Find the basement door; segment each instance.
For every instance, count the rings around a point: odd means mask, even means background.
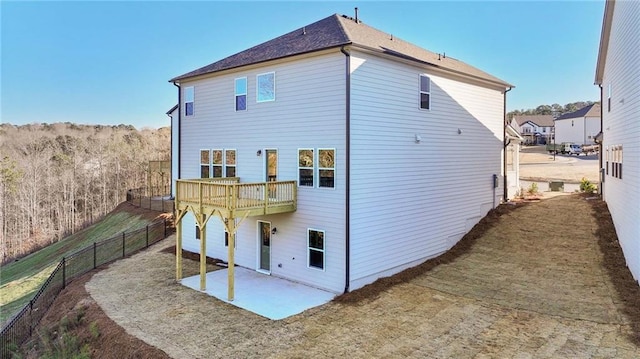
[[[271,253],[270,246],[271,224],[268,222],[258,221],[258,262],[258,271],[263,273],[270,274],[270,255]]]

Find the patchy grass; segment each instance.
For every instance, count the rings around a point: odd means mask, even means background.
[[[29,301],[62,258],[90,245],[95,242],[107,239],[126,231],[132,231],[144,227],[149,224],[156,218],[157,214],[147,211],[141,211],[137,208],[124,202],[102,220],[60,241],[20,259],[0,267],[0,304],[2,308],[0,315],[0,322],[4,322]]]

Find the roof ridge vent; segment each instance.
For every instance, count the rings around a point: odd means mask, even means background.
[[[302,30],[302,35],[306,35],[306,27],[303,27]]]

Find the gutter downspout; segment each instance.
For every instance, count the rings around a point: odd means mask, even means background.
[[[349,292],[350,280],[350,110],[350,98],[351,78],[350,53],[345,50],[345,46],[342,46],[340,50],[346,57],[346,82],[345,127],[345,138],[345,151],[346,155],[345,164],[345,217],[345,284],[344,293]]]
[[[507,102],[507,92],[511,91],[513,87],[509,87],[509,88],[505,90],[504,95],[503,109],[504,113],[503,136],[503,201],[506,202],[508,198],[507,177],[507,156],[506,147],[510,144],[506,140],[506,128],[508,123],[507,116],[507,108],[506,110]],[[495,202],[495,195],[494,200]]]
[[[602,200],[604,200],[604,191],[605,173],[603,166],[603,148],[604,150],[603,143],[604,138],[603,127],[603,115],[604,111],[603,100],[603,89],[602,84],[599,84],[600,92],[600,132],[602,139],[598,145],[599,147],[598,152],[600,180],[599,186],[598,186],[600,194]]]
[[[177,87],[178,91],[178,134],[177,138],[178,142],[178,155],[177,162],[178,160],[177,169],[178,172],[176,178],[177,179],[181,178],[181,142],[181,117],[182,111],[181,102],[181,86],[175,82],[172,84]],[[173,193],[172,196],[176,196]],[[173,126],[172,129],[173,132]],[[172,146],[173,149],[173,143]]]

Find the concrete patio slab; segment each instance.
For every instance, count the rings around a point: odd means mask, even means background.
[[[227,301],[227,277],[228,269],[223,269],[207,273],[205,293],[225,302],[273,320],[280,320],[300,313],[308,309],[325,304],[332,300],[337,294],[261,273],[241,267],[235,267],[235,279],[234,283],[235,291],[235,297],[233,301]],[[195,290],[200,290],[200,276],[197,275],[182,279],[181,284]]]

